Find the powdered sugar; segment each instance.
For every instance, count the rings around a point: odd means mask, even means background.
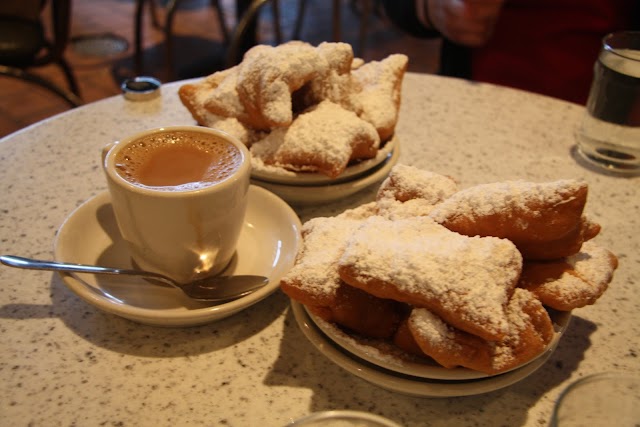
[[[447,351],[460,351],[461,347],[454,341],[455,333],[453,328],[436,315],[426,309],[417,308],[412,310],[410,317],[410,321],[413,331],[421,336],[421,338],[428,342],[435,347],[439,347]]]
[[[379,147],[380,140],[371,124],[359,119],[355,114],[329,101],[324,101],[309,112],[301,114],[293,125],[289,128],[283,149],[286,149],[295,154],[299,153],[312,156],[323,156],[329,160],[342,163],[346,166],[355,144],[362,140],[371,140],[375,148]]]
[[[465,333],[449,325],[432,312],[426,309],[413,309],[409,318],[410,329],[418,341],[424,343],[439,355],[445,354],[450,356],[448,363],[455,364],[459,363],[464,366],[472,366],[488,373],[502,372],[516,367],[522,363],[529,362],[530,358],[525,354],[540,354],[553,337],[544,337],[539,334],[528,311],[533,307],[546,317],[546,312],[534,295],[524,289],[516,288],[510,300],[506,310],[509,327],[504,338],[498,341],[475,341],[469,340]],[[478,353],[468,354],[470,350],[469,345]]]
[[[559,278],[555,278],[551,281],[544,284],[545,290],[556,295],[563,301],[567,302],[576,300],[586,294],[592,294],[594,286],[580,277],[570,272],[564,272]]]
[[[510,239],[457,234],[438,223],[431,217],[463,215],[490,217],[508,210],[527,217],[546,216],[548,210],[568,209],[579,222],[586,193],[586,183],[574,179],[541,184],[518,181],[482,185],[458,192],[454,181],[446,177],[398,164],[381,187],[376,201],[343,213],[337,217],[311,220],[304,241],[313,247],[302,254],[321,260],[325,256],[323,270],[304,266],[296,272],[301,283],[312,281],[311,292],[328,295],[339,286],[347,286],[340,279],[379,298],[388,298],[408,304],[412,309],[408,326],[420,346],[445,366],[461,365],[490,374],[507,371],[542,354],[554,337],[553,326],[543,305],[546,300],[532,289],[514,288],[521,277],[523,257]],[[585,286],[606,288],[617,263],[611,253],[587,241],[579,254],[553,261],[565,261],[574,269],[552,285],[566,292],[580,291]],[[448,352],[466,354],[478,346],[479,352],[472,359],[463,357],[448,361]],[[414,351],[404,334],[399,332],[398,346],[407,345],[406,351]],[[318,307],[332,312],[331,305]],[[547,222],[538,220],[545,229]],[[385,351],[377,357],[385,359]],[[314,282],[310,275],[321,279]],[[523,276],[522,286],[527,287]]]
[[[428,215],[438,203],[449,197],[457,191],[457,184],[451,178],[414,167],[401,164],[397,164],[391,171],[389,175],[382,183],[377,194],[378,210],[380,215],[390,219],[397,219]]]
[[[507,329],[507,322],[504,310],[510,293],[520,273],[522,262],[520,254],[512,243],[506,240],[494,238],[467,237],[452,232],[424,217],[393,221],[378,217],[371,217],[363,222],[348,241],[343,255],[340,260],[340,266],[349,266],[362,275],[363,281],[373,278],[393,285],[402,293],[406,293],[408,303],[417,295],[440,301],[445,310],[456,312],[466,322],[479,324],[491,334],[501,334]]]
[[[318,76],[326,75],[330,69],[325,58],[321,56],[313,46],[300,42],[291,42],[274,47],[266,46],[255,47],[248,51],[239,67],[237,91],[245,106],[250,105],[255,109],[251,113],[262,115],[265,123],[277,126],[287,126],[293,121],[293,110],[291,93],[300,88],[307,82]]]
[[[509,324],[509,330],[507,336],[502,341],[490,344],[492,349],[492,368],[498,371],[515,367],[520,357],[519,353],[532,350],[535,354],[536,346],[539,347],[537,353],[541,353],[544,347],[548,344],[545,338],[539,335],[537,330],[532,337],[526,334],[527,329],[535,330],[531,316],[527,313],[526,306],[533,305],[542,312],[544,312],[544,308],[531,292],[520,288],[516,288],[507,308],[507,313]]]
[[[249,145],[251,140],[255,137],[255,134],[237,119],[232,117],[223,117],[215,115],[204,109],[203,114],[203,118],[209,127],[224,131],[235,137],[245,145]]]
[[[515,212],[514,216],[522,216],[517,214],[525,212],[528,216],[538,216],[542,213],[536,209],[540,206],[551,206],[564,203],[571,199],[567,194],[572,195],[579,189],[586,187],[586,183],[576,180],[562,180],[549,183],[534,183],[522,181],[509,181],[475,186],[458,192],[439,205],[430,215],[436,222],[444,222],[447,218],[458,217],[466,217],[472,219],[479,216],[488,216],[502,212]],[[516,223],[513,224],[525,229],[526,223]]]
[[[343,218],[348,219],[363,220],[369,217],[376,215],[378,211],[378,204],[375,202],[370,202],[351,209],[346,210],[337,216],[336,218]]]
[[[414,167],[401,164],[397,164],[392,170],[389,175],[381,185],[378,194],[378,199],[390,198],[404,201],[407,197],[412,198],[419,199],[429,204],[434,205],[448,198],[458,191],[457,184],[450,178],[439,174]]]
[[[397,120],[398,108],[389,108],[390,105],[400,105],[400,81],[396,76],[403,75],[408,63],[408,59],[405,55],[393,54],[381,61],[371,61],[352,71],[353,77],[362,89],[353,95],[352,101],[362,118],[375,126],[383,140],[389,136],[389,130],[393,129]]]
[[[582,245],[581,252],[573,256],[567,258],[567,263],[572,266],[579,275],[597,287],[607,286],[611,280],[613,272],[612,265],[612,257],[609,251],[600,247],[592,241],[588,241]]]
[[[258,45],[248,51],[239,65],[210,75],[198,83],[185,85],[180,88],[180,97],[199,124],[214,127],[223,125],[250,147],[257,141],[280,147],[275,163],[257,154],[266,150],[255,150],[254,155],[258,160],[255,165],[270,173],[285,175],[280,169],[302,172],[317,172],[333,178],[342,173],[347,162],[375,157],[381,140],[386,143],[393,136],[400,104],[400,89],[408,61],[405,55],[395,54],[383,60],[357,67],[362,61],[354,60],[352,47],[345,43],[322,43],[317,47],[297,40],[276,46]],[[320,105],[324,100],[343,107],[327,120],[314,121],[299,112]],[[305,125],[292,130],[291,136],[278,139],[283,134],[277,134],[264,142],[261,132],[268,133],[291,126],[298,120],[313,122],[313,129]],[[227,122],[226,118],[237,119],[234,123]],[[371,137],[371,128],[376,135]]]
[[[392,220],[422,216],[427,216],[433,210],[434,206],[433,204],[423,199],[412,199],[405,202],[401,202],[391,198],[383,198],[377,201],[378,213],[379,215]]]
[[[304,224],[302,230],[304,240],[302,248],[295,265],[282,280],[291,283],[302,283],[308,293],[318,296],[329,296],[335,293],[340,284],[340,280],[337,269],[337,264],[347,238],[358,224],[358,220],[339,218],[314,218]]]
[[[591,303],[605,291],[612,279],[613,273],[617,264],[609,251],[591,241],[583,243],[581,250],[578,254],[566,258],[566,263],[574,270],[563,271],[559,277],[549,277],[541,286],[545,294],[552,295],[563,304],[580,306]]]
[[[354,150],[358,144],[368,144],[376,151],[380,141],[378,135],[372,125],[360,119],[353,113],[329,101],[324,101],[314,108],[298,116],[290,127],[274,130],[262,140],[254,143],[251,149],[252,155],[261,158],[265,164],[270,164],[294,170],[322,171],[334,177],[345,169],[352,156]]]

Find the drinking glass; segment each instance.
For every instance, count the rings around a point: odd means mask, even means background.
[[[594,66],[594,75],[584,117],[576,132],[578,153],[590,163],[599,168],[621,174],[640,175],[640,31],[624,31],[610,34],[603,38],[599,56]]]
[[[640,374],[607,372],[588,376],[573,383],[561,394],[555,406],[551,422],[551,427],[598,427],[602,426],[633,427],[640,425]]]

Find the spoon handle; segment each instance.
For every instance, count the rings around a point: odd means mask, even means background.
[[[117,274],[150,276],[165,281],[168,280],[163,276],[148,272],[144,272],[133,270],[104,267],[80,264],[59,262],[34,259],[10,255],[0,255],[0,263],[13,267],[25,269],[69,272],[84,273],[117,275]]]

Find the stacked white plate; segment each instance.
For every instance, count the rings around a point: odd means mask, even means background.
[[[446,369],[429,360],[413,361],[394,355],[388,351],[383,351],[376,345],[359,342],[332,324],[328,323],[308,312],[304,306],[292,300],[292,310],[298,324],[304,334],[315,347],[326,357],[350,373],[387,390],[420,397],[449,397],[482,394],[512,385],[530,375],[543,365],[554,351],[570,320],[570,313],[556,312],[550,313],[556,333],[546,350],[537,357],[507,372],[491,376],[484,373],[464,368]]]
[[[289,203],[300,205],[316,205],[340,200],[382,181],[388,175],[392,168],[398,161],[400,153],[398,140],[394,137],[379,150],[376,157],[348,166],[344,172],[334,179],[322,174],[287,171],[281,168],[271,167],[265,167],[255,162],[252,174],[252,184],[260,186],[276,194]]]

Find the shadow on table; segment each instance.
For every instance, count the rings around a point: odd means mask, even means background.
[[[229,347],[259,333],[277,319],[287,307],[288,299],[278,291],[264,300],[230,317],[200,326],[168,328],[144,325],[104,312],[80,299],[67,288],[58,274],[52,274],[50,288],[52,305],[10,304],[0,307],[0,318],[25,319],[60,318],[70,330],[83,339],[97,346],[121,353],[149,357],[181,357],[214,352]]]
[[[427,423],[431,426],[464,425],[522,425],[528,422],[546,425],[549,419],[528,420],[528,411],[547,393],[568,379],[573,371],[577,369],[591,343],[589,337],[596,329],[596,325],[579,317],[574,317],[553,355],[540,369],[518,383],[500,390],[480,395],[454,398],[425,398],[408,396],[388,391],[354,376],[333,363],[323,355],[308,341],[299,328],[291,310],[287,314],[278,360],[265,380],[266,385],[304,388],[313,390],[313,397],[308,412],[336,409],[347,409],[367,411],[385,416],[405,426],[418,426]]]

